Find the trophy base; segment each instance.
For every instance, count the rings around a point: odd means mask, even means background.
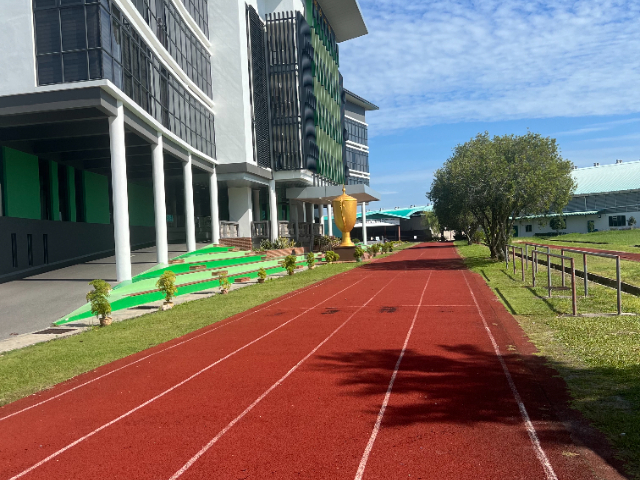
[[[332,250],[340,256],[339,261],[344,262],[355,262],[354,254],[355,250],[355,246],[342,246],[336,247]]]

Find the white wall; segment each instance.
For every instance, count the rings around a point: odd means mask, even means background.
[[[566,230],[561,230],[562,233],[588,233],[587,222],[593,220],[595,229],[602,231],[610,230],[608,216],[626,215],[627,220],[632,215],[640,224],[640,212],[635,212],[622,212],[609,214],[577,216],[565,217],[567,226]],[[525,237],[531,237],[538,233],[546,233],[555,231],[549,226],[548,220],[542,227],[539,219],[518,220],[514,225],[518,225],[518,238]],[[532,232],[525,232],[526,225],[532,225]]]
[[[216,0],[208,2],[210,39],[212,46],[212,70],[213,98],[215,105],[215,125],[217,158],[220,163],[230,163],[253,162],[253,151],[251,127],[251,112],[249,84],[245,1],[233,0]],[[257,9],[257,0],[248,0],[247,3]]]
[[[304,13],[305,7],[305,2],[302,0],[258,0],[258,9],[260,15],[264,18],[267,13],[290,11],[295,10]]]
[[[2,2],[0,17],[0,77],[0,96],[33,92],[36,88],[35,47],[34,42],[32,5],[30,0],[13,0]]]
[[[230,221],[237,222],[239,223],[239,237],[251,237],[252,207],[252,191],[250,187],[237,187],[235,188],[228,188],[229,204],[229,213]]]

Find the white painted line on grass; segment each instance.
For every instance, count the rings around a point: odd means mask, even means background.
[[[362,480],[367,462],[378,434],[380,430],[382,421],[391,395],[394,383],[404,355],[418,315],[423,298],[433,272],[431,270],[421,294],[419,305],[418,304],[409,330],[407,334],[399,357],[389,383],[388,388],[386,393],[375,424],[367,445],[365,449],[355,476],[355,480]]]
[[[125,413],[71,443],[8,480],[14,480],[23,476],[56,457],[78,444],[150,404],[202,374],[227,359],[239,352],[245,349],[283,327],[339,294],[365,280],[370,275],[368,275],[339,291],[298,315],[250,342],[221,358],[175,385]]]
[[[175,473],[169,480],[174,480],[178,478],[183,474],[203,455],[226,433],[270,393],[281,384],[309,358],[340,330],[345,325],[363,308],[370,302],[392,282],[400,274],[397,274],[371,297],[366,303],[361,306],[354,312],[326,338],[276,382],[225,427],[209,442]]]
[[[494,349],[496,355],[501,365],[512,393],[517,403],[528,434],[533,445],[535,453],[543,468],[546,475],[547,480],[557,480],[557,477],[551,464],[542,447],[534,427],[505,362],[495,339],[490,330],[483,314],[469,283],[467,276],[463,270],[463,276],[471,294],[476,307]]]
[[[0,418],[0,422],[34,408],[42,405],[104,378],[112,374],[143,361],[149,358],[177,347],[229,325],[261,311],[283,302],[300,294],[322,285],[330,279],[327,279],[305,288],[301,289],[290,295],[286,295],[278,301],[270,304],[257,310],[252,311],[233,320],[223,323],[225,319],[220,321],[221,324],[202,333],[193,336],[187,339],[170,346],[157,351],[125,365],[108,372],[54,396]],[[206,326],[201,328],[207,328]]]

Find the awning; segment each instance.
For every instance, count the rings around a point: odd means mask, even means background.
[[[328,204],[336,197],[342,194],[342,186],[313,186],[308,187],[299,187],[287,188],[286,193],[287,199],[316,204]],[[357,199],[358,202],[371,202],[380,200],[380,194],[367,185],[359,184],[361,185],[346,185],[346,192],[347,194]]]

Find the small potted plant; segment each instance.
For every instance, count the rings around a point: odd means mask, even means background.
[[[330,251],[325,252],[325,261],[330,264],[334,262],[339,260],[340,256],[332,250],[328,250]]]
[[[288,275],[293,275],[294,272],[296,268],[296,260],[297,260],[296,256],[293,255],[289,255],[284,258],[282,265],[285,269],[286,270]]]
[[[265,268],[261,267],[258,271],[257,273],[258,277],[258,283],[264,283],[266,278],[268,277],[267,272]]]
[[[167,270],[160,276],[155,286],[165,295],[165,300],[163,304],[159,309],[163,311],[173,308],[173,304],[172,300],[175,296],[178,290],[175,284],[176,277],[174,272]]]
[[[222,273],[218,278],[220,289],[220,294],[224,295],[228,293],[231,286],[231,285],[226,274],[227,273]]]
[[[380,244],[374,244],[370,247],[373,257],[376,257],[379,252],[381,247]]]
[[[91,313],[99,318],[100,324],[102,326],[108,326],[113,322],[110,314],[112,310],[108,297],[110,295],[111,285],[105,281],[100,279],[96,279],[88,283],[94,288],[86,296],[86,300],[91,304]]]
[[[306,259],[307,265],[310,270],[315,268],[315,264],[316,260],[315,256],[313,252],[309,252],[306,257]]]
[[[361,260],[365,252],[364,251],[360,245],[357,245],[354,250],[354,254],[353,254],[356,261],[357,262],[361,262]]]

